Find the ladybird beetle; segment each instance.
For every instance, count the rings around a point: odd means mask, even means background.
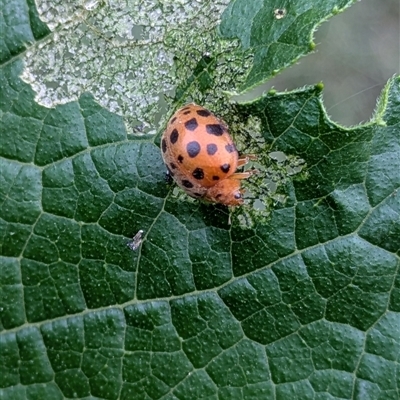
[[[233,206],[243,204],[243,191],[240,181],[247,178],[257,171],[254,170],[245,172],[235,173],[237,167],[243,166],[251,159],[256,159],[253,155],[239,157],[237,150],[229,133],[226,124],[205,108],[195,104],[190,104],[178,110],[171,118],[162,136],[161,144],[163,159],[170,174],[179,186],[191,197],[203,199],[210,202]]]

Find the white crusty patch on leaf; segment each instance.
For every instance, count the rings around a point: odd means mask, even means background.
[[[153,121],[163,95],[173,92],[179,81],[187,77],[175,76],[173,58],[179,48],[178,43],[183,47],[194,48],[198,54],[211,50],[212,36],[219,21],[222,11],[230,1],[226,0],[215,2],[199,2],[188,0],[175,0],[159,2],[152,0],[108,0],[90,0],[70,3],[59,0],[55,1],[38,1],[37,5],[41,17],[54,32],[46,40],[31,48],[26,56],[26,66],[23,77],[37,93],[36,99],[40,104],[49,107],[75,100],[84,92],[90,92],[103,107],[124,117],[129,131],[139,126],[142,131],[155,131]],[[194,57],[192,68],[198,61],[198,57]]]

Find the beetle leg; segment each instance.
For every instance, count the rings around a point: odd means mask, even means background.
[[[250,160],[254,160],[253,161],[257,159],[257,156],[253,154],[249,154],[247,155],[243,155],[238,158],[238,162],[237,166],[239,167],[243,166],[249,162]]]
[[[250,171],[235,173],[228,178],[230,179],[241,180],[249,178],[250,176],[259,172],[258,170],[250,170]]]

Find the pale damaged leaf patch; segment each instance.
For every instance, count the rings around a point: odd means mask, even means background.
[[[154,122],[166,95],[173,95],[177,85],[186,78],[185,71],[192,71],[203,54],[211,55],[216,52],[222,52],[221,46],[232,46],[232,42],[215,45],[215,29],[229,0],[211,1],[172,0],[167,2],[115,0],[92,0],[68,3],[59,0],[50,2],[39,0],[37,4],[40,16],[53,33],[28,51],[23,79],[32,85],[37,94],[36,101],[48,108],[75,100],[84,92],[90,92],[103,107],[124,117],[128,131],[154,133],[157,129]],[[177,70],[174,62],[181,52],[185,54],[184,69]]]

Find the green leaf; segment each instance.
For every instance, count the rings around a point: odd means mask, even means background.
[[[383,92],[372,122],[348,130],[328,120],[321,101],[321,85],[283,94],[271,94],[235,108],[235,117],[242,121],[258,121],[259,134],[265,145],[258,155],[263,162],[268,152],[278,151],[305,159],[307,173],[284,182],[285,201],[270,207],[268,217],[255,216],[251,227],[229,222],[229,211],[223,207],[203,204],[175,194],[165,181],[165,169],[154,135],[128,135],[122,117],[100,106],[91,93],[82,94],[78,100],[48,108],[36,103],[33,89],[20,79],[25,67],[18,56],[28,44],[49,34],[32,7],[25,4],[6,25],[5,48],[9,49],[0,72],[1,157],[0,280],[0,397],[6,399],[61,399],[65,398],[140,399],[311,399],[395,399],[399,397],[400,268],[400,77],[391,78]],[[201,56],[190,73],[179,80],[178,104],[197,91],[207,94],[218,82],[218,59]],[[320,17],[296,24],[306,31],[328,15],[318,2],[312,10]],[[142,244],[133,252],[125,245],[140,229],[144,231]],[[285,53],[285,66],[298,56]],[[237,211],[239,216],[251,211],[249,205]],[[14,0],[6,8],[17,10],[19,2]],[[26,37],[26,23],[33,33]],[[346,5],[335,3],[338,10]],[[238,0],[228,10],[239,6]]]
[[[246,0],[235,0],[230,3],[223,15],[220,27],[220,33],[223,38],[239,38],[244,51],[252,53],[254,58],[252,67],[248,74],[244,83],[238,89],[243,92],[263,83],[283,69],[294,63],[299,58],[312,51],[316,47],[312,40],[315,29],[325,20],[349,7],[355,1],[351,0],[317,0],[313,1],[305,0],[266,3],[260,0],[250,2]]]
[[[34,0],[28,0],[27,1],[17,0],[9,1],[5,0],[1,0],[2,15],[0,21],[0,30],[2,34],[0,40],[0,64],[4,63],[28,48],[32,44],[36,41],[41,39],[50,33],[49,28],[39,19]]]

